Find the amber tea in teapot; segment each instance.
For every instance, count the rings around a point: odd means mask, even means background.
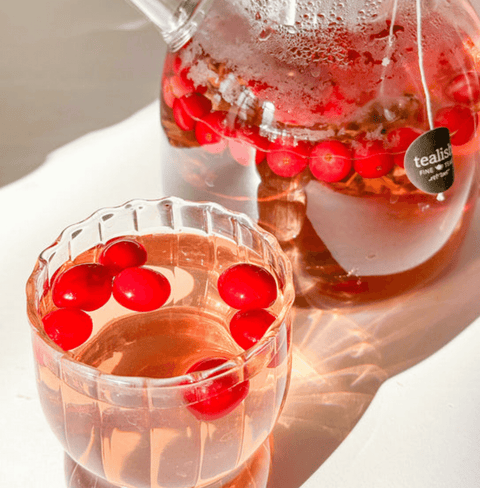
[[[254,2],[246,0],[215,0],[191,38],[177,52],[169,52],[164,67],[161,92],[161,120],[170,148],[165,158],[165,182],[168,192],[188,198],[216,200],[231,208],[246,212],[277,237],[294,265],[298,305],[333,307],[369,302],[397,295],[427,282],[440,274],[453,260],[472,217],[477,190],[476,174],[478,111],[480,107],[480,85],[478,75],[479,21],[466,1],[421,0],[293,1]]]

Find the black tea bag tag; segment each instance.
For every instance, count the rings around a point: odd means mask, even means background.
[[[417,188],[427,193],[433,194],[442,193],[452,186],[454,179],[454,171],[452,151],[449,130],[443,126],[429,131],[418,137],[409,147],[405,155],[405,170],[408,178]]]

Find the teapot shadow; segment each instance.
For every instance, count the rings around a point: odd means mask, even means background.
[[[125,2],[110,2],[108,8],[92,0],[77,3],[50,0],[41,4],[28,3],[29,15],[25,15],[25,7],[12,2],[5,3],[2,10],[2,27],[0,39],[4,48],[0,61],[2,84],[2,114],[0,120],[3,137],[0,143],[2,158],[0,165],[0,188],[16,181],[42,166],[47,156],[57,149],[91,132],[119,123],[153,101],[158,93],[158,72],[167,48],[159,39],[157,29],[145,22],[135,10]]]
[[[456,261],[434,282],[423,288],[358,311],[324,311],[313,309],[296,310],[295,315],[293,365],[290,389],[285,406],[274,431],[274,447],[273,464],[269,487],[298,488],[321,466],[351,432],[370,404],[381,385],[388,379],[428,358],[455,337],[480,315],[480,305],[476,291],[480,286],[480,257],[477,252],[480,229],[477,209],[472,228],[469,232]]]

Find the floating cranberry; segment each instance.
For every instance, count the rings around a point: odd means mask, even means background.
[[[345,178],[350,172],[352,168],[352,156],[350,148],[343,143],[335,141],[325,141],[315,145],[311,152],[309,166],[313,176],[319,180],[327,182],[338,182]]]
[[[172,60],[172,70],[173,70],[175,74],[180,74],[182,67],[182,61],[179,53],[177,53],[173,55]]]
[[[358,174],[364,178],[378,178],[386,175],[393,169],[394,163],[394,158],[384,147],[381,141],[377,140],[371,141],[363,139],[357,141],[357,143],[354,148],[354,169]]]
[[[182,97],[175,100],[173,106],[173,115],[176,123],[183,131],[190,131],[194,129],[197,121],[200,119],[211,110],[211,101],[204,96],[198,93],[193,93]]]
[[[480,102],[480,86],[478,73],[474,72],[467,72],[458,75],[450,81],[445,91],[446,95],[451,99],[462,104],[470,104],[474,105]]]
[[[197,141],[203,148],[203,149],[212,154],[218,154],[224,151],[228,145],[228,141],[225,136],[230,135],[226,123],[226,113],[222,111],[215,111],[207,114],[198,121],[195,128],[195,134]]]
[[[258,165],[264,161],[266,157],[266,152],[259,149],[257,149],[256,152],[255,157],[255,161],[256,165]]]
[[[177,74],[181,73],[183,63],[181,57],[181,52],[187,48],[190,43],[190,41],[185,44],[185,45],[181,47],[179,51],[174,53],[167,53],[165,60],[165,70],[172,71]]]
[[[108,301],[111,295],[112,289],[112,276],[108,268],[100,264],[80,264],[74,266],[59,274],[53,282],[52,291],[52,299],[55,305],[60,308],[77,308],[82,310],[91,311],[98,309]]]
[[[275,321],[276,317],[265,309],[254,309],[252,310],[242,310],[236,313],[232,318],[230,322],[230,331],[233,338],[239,346],[246,350],[250,348],[258,342],[264,335],[272,323]]]
[[[116,239],[107,244],[102,251],[99,257],[99,262],[108,268],[113,275],[117,274],[125,268],[142,266],[147,261],[147,252],[144,246],[138,242],[132,239],[120,238],[122,239]]]
[[[192,389],[185,394],[185,398],[188,403],[188,408],[199,420],[215,420],[223,417],[232,412],[247,396],[249,389],[249,383],[248,379],[235,385],[235,377],[228,373],[216,378],[202,380],[199,385],[192,385]],[[209,358],[198,362],[187,371],[187,374],[195,372],[208,370],[219,366],[228,360],[224,358]]]
[[[187,78],[187,72],[182,72],[182,73],[171,76],[169,80],[172,92],[175,97],[178,98],[191,94],[195,91],[193,81]]]
[[[266,158],[268,166],[276,174],[283,177],[292,177],[297,175],[303,171],[308,166],[309,158],[309,151],[306,145],[300,143],[295,146],[286,144],[278,139],[276,141],[270,144],[268,150]]]
[[[452,145],[459,146],[463,145],[472,140],[476,132],[478,120],[477,114],[472,112],[468,107],[458,105],[441,108],[436,114],[434,122],[435,127],[446,127],[450,131],[451,143]]]
[[[251,264],[241,263],[230,267],[223,272],[219,277],[217,285],[220,296],[228,305],[236,309],[245,310],[264,308],[268,308],[277,299],[277,287],[275,279],[272,274],[262,267]]]
[[[45,332],[51,340],[65,351],[73,349],[84,343],[91,335],[93,328],[93,323],[91,318],[86,312],[76,309],[72,309],[61,308],[51,312],[42,318]]]
[[[404,166],[404,159],[406,151],[413,141],[417,139],[421,134],[422,132],[416,129],[408,127],[403,127],[391,130],[387,136],[387,147],[393,156],[395,164],[403,168]]]
[[[139,267],[132,267],[122,270],[115,278],[113,284],[113,295],[119,304],[133,311],[144,312],[156,310],[164,304],[168,299],[171,292],[171,288],[168,279],[162,274],[149,268]]]

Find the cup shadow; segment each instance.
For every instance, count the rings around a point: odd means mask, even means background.
[[[380,387],[387,379],[419,363],[443,347],[480,315],[480,304],[477,291],[480,286],[480,256],[477,251],[480,233],[479,212],[477,208],[471,229],[457,259],[443,275],[427,287],[359,311],[341,312],[314,310],[297,310],[294,323],[292,380],[287,400],[274,432],[274,451],[272,472],[269,488],[298,488],[320,467],[351,432],[366,410]]]
[[[205,488],[237,488],[241,487],[260,488],[266,488],[268,482],[272,458],[271,454],[272,448],[272,439],[270,435],[265,441],[247,463],[226,477],[217,481]],[[110,483],[104,479],[94,475],[77,463],[66,453],[64,455],[64,464],[65,480],[67,488],[120,488],[119,486]]]

